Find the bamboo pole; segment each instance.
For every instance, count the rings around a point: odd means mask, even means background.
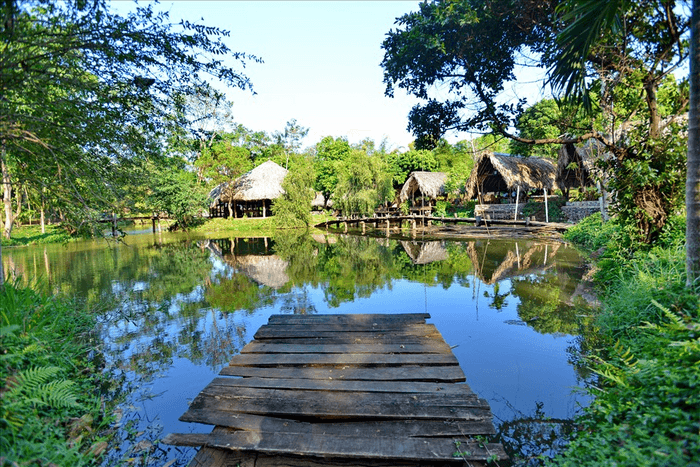
[[[548,195],[547,190],[548,189],[544,188],[544,193],[545,207],[546,221],[548,224],[549,220],[548,203]]]
[[[518,184],[517,189],[516,198],[515,209],[514,220],[517,220],[518,207],[519,201],[519,197],[520,187]]]

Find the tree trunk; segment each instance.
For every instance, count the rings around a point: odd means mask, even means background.
[[[17,189],[19,190],[16,190],[16,197],[15,195],[17,205],[16,208],[15,215],[14,213],[13,219],[18,219],[20,215],[22,210],[22,206],[23,194],[21,189]]]
[[[43,193],[42,193],[40,217],[41,229],[42,234],[46,233],[45,224],[45,203],[43,197]],[[43,192],[43,187],[42,190]]]
[[[3,235],[5,239],[10,239],[13,222],[11,200],[11,193],[12,189],[9,168],[6,163],[6,155],[4,143],[0,152],[0,170],[2,174],[4,210],[5,215]]]
[[[700,116],[700,0],[693,0],[690,59],[690,96],[687,165],[686,198],[686,261],[687,285],[694,284],[700,275],[700,139],[698,120]]]

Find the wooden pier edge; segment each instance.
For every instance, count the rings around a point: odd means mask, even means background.
[[[495,433],[489,404],[471,391],[457,360],[435,326],[426,323],[429,314],[359,314],[352,315],[274,315],[257,332],[254,338],[192,402],[180,420],[215,425],[211,433],[170,434],[163,439],[164,444],[202,447],[189,466],[235,466],[264,467],[271,465],[307,467],[335,465],[349,467],[466,465],[479,466],[496,459],[502,467],[508,458],[501,444],[480,441]]]

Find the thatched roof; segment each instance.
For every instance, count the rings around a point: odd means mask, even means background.
[[[514,190],[518,187],[523,191],[547,189],[551,190],[557,188],[556,179],[556,169],[552,161],[537,157],[523,157],[492,153],[485,153],[478,158],[473,168],[466,186],[467,196],[474,199],[479,192],[484,193],[493,192],[497,193]]]
[[[324,196],[322,192],[316,192],[316,194],[311,204],[312,207],[318,207],[325,208],[326,204],[326,201]]]
[[[556,181],[560,188],[575,188],[591,186],[595,185],[596,181],[602,179],[602,171],[596,166],[596,162],[611,157],[610,153],[605,152],[605,148],[603,144],[596,140],[590,139],[584,143],[583,147],[576,147],[572,144],[562,145],[558,153]]]
[[[417,242],[401,241],[401,245],[414,264],[427,264],[432,262],[445,260],[448,259],[448,253],[443,242],[438,241],[424,242]]]
[[[445,186],[448,176],[445,172],[434,172],[414,171],[409,176],[400,193],[400,201],[402,202],[410,198],[416,191],[420,191],[422,195],[433,199],[446,194]]]
[[[275,199],[284,193],[281,185],[288,171],[272,161],[267,161],[232,182],[224,183],[210,192],[210,198],[216,189],[218,191],[218,198],[223,202],[229,202],[229,200],[248,201],[271,199]]]

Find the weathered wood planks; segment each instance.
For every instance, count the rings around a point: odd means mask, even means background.
[[[458,362],[434,325],[426,324],[427,314],[403,314],[399,315],[274,315],[257,332],[254,339],[221,372],[192,402],[182,421],[216,425],[211,434],[170,434],[163,443],[203,447],[191,465],[243,465],[261,467],[269,465],[312,466],[330,465],[359,466],[403,465],[410,466],[468,462],[475,466],[492,456],[506,457],[501,445],[478,443],[473,436],[494,434],[490,408],[487,402],[474,394],[466,384],[454,384],[466,380]]]

